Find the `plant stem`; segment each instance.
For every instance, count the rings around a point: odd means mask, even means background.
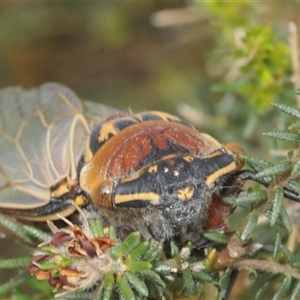
[[[289,266],[270,261],[266,261],[254,259],[240,259],[240,260],[233,261],[231,266],[234,268],[239,269],[252,269],[259,270],[275,274],[282,274],[286,276],[290,276],[298,280],[300,280],[300,274],[298,271],[291,268]]]

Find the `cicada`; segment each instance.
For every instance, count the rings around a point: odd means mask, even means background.
[[[72,214],[75,209],[74,203],[81,205],[87,205],[94,215],[104,222],[117,227],[138,230],[146,237],[151,236],[159,240],[166,240],[178,236],[198,243],[204,230],[221,230],[233,211],[233,207],[223,202],[223,196],[237,195],[241,190],[245,180],[254,179],[254,172],[241,170],[243,166],[241,156],[245,151],[237,144],[222,144],[210,135],[198,131],[189,123],[175,116],[160,111],[148,111],[135,114],[116,110],[110,107],[89,102],[82,102],[72,90],[60,84],[49,83],[27,91],[17,88],[3,89],[0,94],[0,207],[3,212],[22,218],[38,221],[58,219],[57,213],[64,216]]]

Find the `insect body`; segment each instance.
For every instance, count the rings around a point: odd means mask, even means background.
[[[243,165],[239,157],[243,152],[242,148],[234,144],[222,145],[209,135],[199,132],[189,124],[171,115],[160,112],[146,112],[138,114],[124,113],[88,102],[82,103],[72,91],[59,84],[52,83],[27,91],[16,88],[4,89],[0,94],[0,209],[21,218],[37,220],[57,219],[56,212],[67,216],[75,210],[72,202],[83,203],[90,202],[98,216],[105,222],[120,227],[127,227],[140,231],[145,236],[151,235],[156,239],[165,240],[177,235],[193,241],[199,240],[202,231],[208,229],[221,229],[233,208],[223,203],[222,197],[239,193],[244,181],[251,177],[250,173],[240,179],[239,172]]]
[[[209,226],[217,216],[216,227],[222,227],[231,209],[217,200],[221,192],[225,192],[225,185],[232,185],[232,176],[243,166],[238,157],[244,151],[238,146],[232,143],[224,147],[209,135],[197,132],[193,127],[173,116],[159,112],[147,112],[131,116],[120,115],[96,126],[91,134],[89,158],[81,170],[79,177],[80,188],[89,199],[100,208],[99,213],[103,218],[117,226],[128,226],[140,231],[146,235],[150,233],[156,238],[163,240],[178,234],[188,239],[196,240],[204,227]],[[208,217],[211,205],[219,207],[225,215],[212,215]],[[241,188],[241,181],[237,188]]]

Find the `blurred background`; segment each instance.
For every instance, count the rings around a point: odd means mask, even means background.
[[[104,2],[25,2],[21,1],[17,3],[0,2],[0,87],[16,85],[28,88],[52,81],[63,83],[75,91],[80,98],[104,103],[117,108],[137,112],[141,110],[163,110],[186,118],[202,131],[210,133],[222,142],[238,142],[252,155],[271,160],[272,149],[282,147],[279,143],[262,137],[262,132],[275,128],[286,128],[287,118],[273,109],[270,102],[279,101],[296,105],[295,89],[300,87],[293,78],[293,64],[291,58],[291,22],[299,26],[299,4],[294,2],[236,2],[232,3],[220,1],[210,2],[176,1]],[[15,250],[28,251],[15,241],[9,249],[9,256],[13,256]],[[1,243],[1,249],[9,247],[7,243]],[[294,42],[299,40],[297,34],[293,38]]]
[[[147,109],[162,110],[182,115],[191,121],[202,130],[211,133],[224,142],[242,140],[246,139],[250,146],[257,147],[257,119],[265,119],[267,124],[274,126],[273,119],[265,116],[271,110],[270,102],[280,100],[295,101],[294,90],[290,80],[291,68],[288,38],[288,24],[292,21],[299,24],[297,3],[288,2],[274,3],[247,2],[236,3],[179,1],[101,2],[44,2],[0,3],[0,87],[19,85],[27,88],[51,81],[63,83],[75,91],[81,98],[101,102],[120,109],[130,109],[134,112]]]
[[[81,98],[101,102],[120,109],[130,109],[134,112],[147,109],[162,110],[181,115],[193,122],[201,130],[209,132],[224,142],[241,140],[247,146],[256,148],[260,139],[257,135],[258,119],[265,119],[259,126],[274,126],[270,102],[280,100],[295,102],[294,89],[290,81],[291,68],[288,38],[288,22],[299,23],[297,3],[287,2],[276,3],[244,2],[239,3],[178,1],[104,2],[21,2],[17,3],[1,2],[0,7],[0,87],[19,85],[27,88],[51,81],[63,83],[75,91]]]

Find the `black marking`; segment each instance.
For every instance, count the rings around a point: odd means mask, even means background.
[[[124,129],[137,123],[133,118],[125,117],[126,118],[117,119],[113,124],[114,128],[118,131],[120,132],[121,131]]]
[[[74,200],[71,199],[65,200],[60,199],[52,198],[50,202],[46,205],[38,208],[22,210],[14,209],[2,209],[1,207],[1,212],[17,216],[29,217],[34,219],[35,217],[37,218],[62,212],[72,206],[73,206]]]
[[[151,113],[147,112],[145,113],[141,113],[142,120],[145,121],[158,120],[162,120],[162,118],[158,115],[154,113]]]
[[[95,154],[98,150],[107,140],[102,141],[104,142],[99,142],[98,140],[100,131],[102,127],[102,123],[98,123],[92,128],[90,136],[90,142],[89,146],[91,151],[94,156]],[[110,138],[114,135],[110,134],[107,137],[108,140]]]
[[[258,183],[266,187],[269,187],[269,183],[261,179],[256,177],[257,172],[255,172],[251,170],[242,170],[237,173],[237,177],[242,179],[245,180],[250,180]],[[288,198],[288,199],[299,203],[300,201],[300,195],[295,192],[285,187],[283,187],[284,193],[284,197]]]
[[[131,200],[133,201],[129,201],[123,202],[121,203],[116,205],[117,207],[132,208],[143,208],[149,205],[149,201],[145,200]]]
[[[180,123],[185,125],[191,128],[195,128],[190,123],[184,120],[177,118],[179,119],[172,118],[167,114],[163,115],[165,116],[165,119],[163,118],[158,114],[149,112],[145,112],[140,114],[142,118],[143,121],[158,120],[165,120],[166,118],[166,122]]]

